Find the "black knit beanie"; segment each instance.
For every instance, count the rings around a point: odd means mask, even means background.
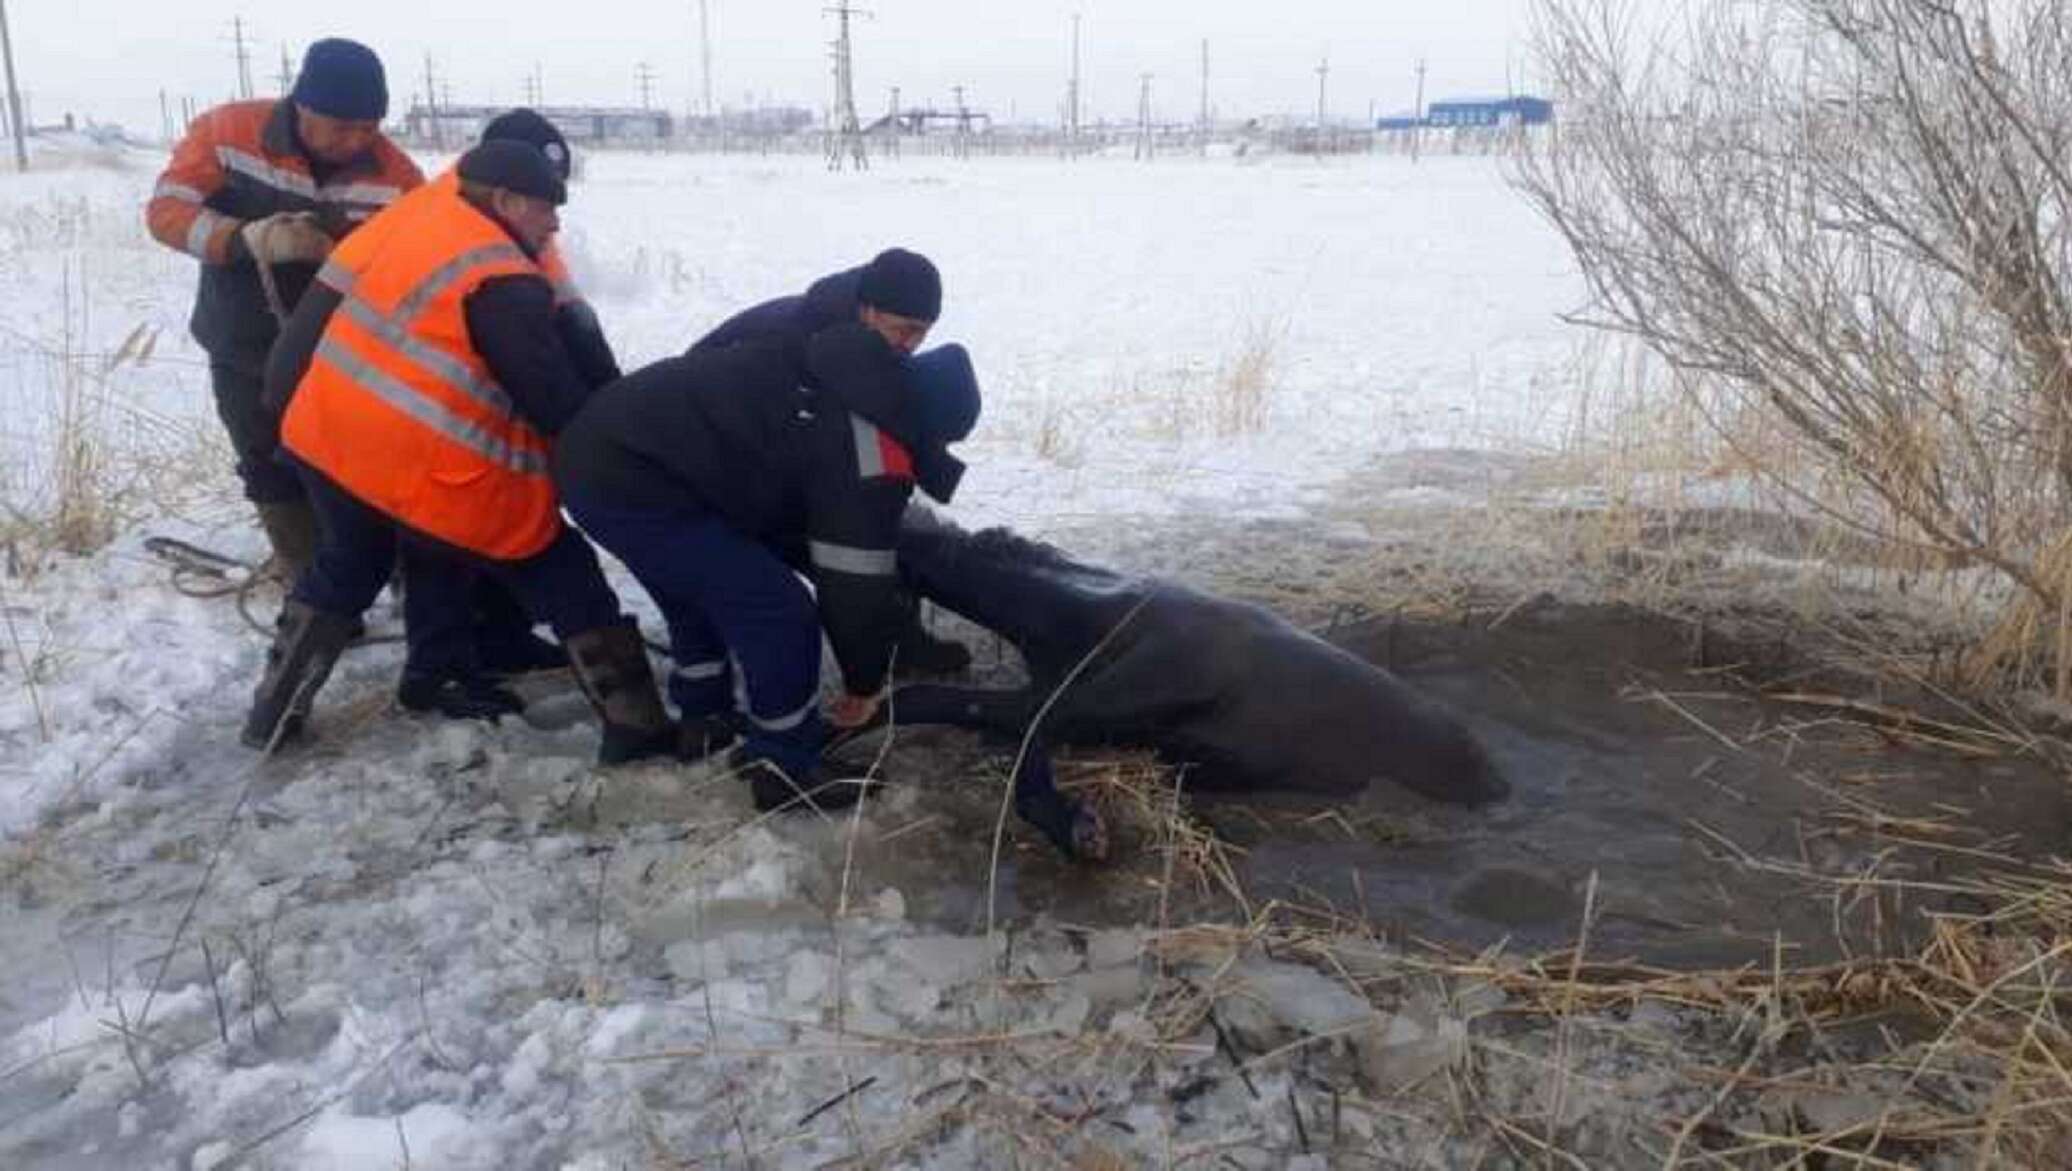
[[[898,247],[880,253],[864,268],[858,290],[858,301],[884,311],[925,322],[935,322],[940,316],[942,297],[941,280],[936,267],[924,256]]]
[[[387,114],[388,100],[383,67],[373,51],[359,42],[340,38],[327,38],[310,44],[290,97],[299,106],[317,114],[350,121],[378,121]]]

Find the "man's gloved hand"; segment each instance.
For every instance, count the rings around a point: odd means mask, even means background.
[[[315,215],[307,212],[281,212],[245,223],[239,230],[239,238],[244,251],[249,257],[271,264],[320,262],[329,254],[334,242],[319,224]]]

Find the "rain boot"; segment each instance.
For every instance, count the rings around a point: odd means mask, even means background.
[[[261,526],[270,544],[272,573],[288,588],[292,588],[314,557],[318,538],[316,518],[311,505],[304,499],[257,503],[256,507]]]
[[[285,604],[277,623],[277,633],[240,740],[248,747],[268,751],[299,732],[309,712],[313,696],[325,681],[352,637],[355,621],[291,600]]]
[[[581,632],[564,640],[577,681],[599,716],[604,729],[598,756],[599,764],[612,765],[676,752],[677,730],[662,704],[638,626],[626,623]]]

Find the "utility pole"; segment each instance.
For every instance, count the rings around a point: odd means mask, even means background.
[[[850,28],[852,15],[870,16],[868,12],[843,1],[823,11],[838,18],[838,35],[833,47],[834,80],[835,90],[828,145],[828,168],[839,171],[846,163],[853,163],[857,170],[868,169],[868,161],[853,99],[853,75]]]
[[[443,128],[438,109],[438,93],[432,56],[428,51],[424,59],[425,97],[425,106],[434,148],[441,151],[445,149],[443,139]]]
[[[969,156],[969,115],[965,100],[965,86],[955,84],[952,88],[957,112],[957,123],[953,143],[953,156],[961,159]]]
[[[0,0],[0,58],[4,58],[7,89],[7,111],[18,170],[25,172],[29,168],[26,148],[26,133],[11,44],[11,35],[6,17],[5,0]]]
[[[1419,161],[1424,125],[1424,87],[1427,68],[1427,61],[1421,57],[1416,64],[1416,94],[1413,113],[1413,124],[1411,129],[1412,141],[1411,155],[1413,163]]]
[[[899,157],[901,147],[902,127],[900,122],[901,108],[901,88],[895,85],[890,88],[890,104],[887,123],[890,132],[887,144],[887,152],[895,159]]]
[[[1153,157],[1151,114],[1151,89],[1152,73],[1140,74],[1140,94],[1139,99],[1137,137],[1133,158],[1148,161]]]
[[[1209,90],[1210,63],[1209,58],[1209,42],[1205,37],[1201,43],[1201,56],[1200,101],[1198,119],[1199,146],[1201,154],[1206,155],[1212,128],[1210,111]]]
[[[1328,55],[1321,62],[1316,71],[1319,79],[1317,104],[1317,136],[1316,143],[1318,152],[1322,153],[1326,148],[1326,91],[1329,68]]]
[[[280,70],[276,78],[279,88],[280,96],[285,97],[289,95],[292,90],[294,78],[294,69],[288,49],[284,42],[281,47]]]
[[[247,47],[242,26],[242,17],[234,17],[233,26],[238,85],[237,92],[239,99],[248,100],[254,97],[250,53]]]
[[[699,24],[701,63],[701,83],[704,114],[709,118],[716,116],[712,93],[712,60],[708,0],[699,0]]]
[[[160,89],[158,94],[161,111],[162,135],[165,141],[172,142],[175,136],[172,117],[167,95],[165,89]]]
[[[647,61],[636,62],[636,76],[640,91],[640,105],[643,110],[652,109],[652,87],[654,79],[654,71]]]
[[[1080,69],[1080,32],[1081,16],[1076,13],[1072,16],[1071,67],[1068,83],[1066,107],[1066,155],[1076,158],[1080,129],[1081,78]]]

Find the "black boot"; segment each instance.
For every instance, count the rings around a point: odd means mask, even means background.
[[[485,676],[467,676],[406,671],[398,687],[397,698],[402,708],[415,713],[435,713],[448,719],[497,721],[501,716],[520,713],[526,705],[516,694]]]
[[[569,665],[568,655],[560,645],[529,631],[513,635],[499,634],[479,638],[477,650],[478,659],[483,670],[489,674],[499,676],[515,676],[536,672],[566,669]]]
[[[598,763],[608,765],[675,753],[677,732],[661,702],[639,628],[629,623],[589,630],[568,638],[565,643],[576,678],[604,725]]]
[[[241,738],[245,746],[270,751],[300,730],[314,697],[353,636],[354,620],[318,610],[299,601],[289,600],[278,619],[276,639],[268,654],[266,670],[257,689]]]
[[[740,739],[736,718],[724,712],[684,718],[679,725],[676,754],[679,760],[694,763],[729,751]]]
[[[781,809],[804,811],[815,808],[825,812],[847,809],[861,799],[865,786],[860,783],[834,780],[824,767],[817,765],[795,777],[767,758],[755,758],[745,766],[741,775],[749,782],[755,810],[765,813]]]

